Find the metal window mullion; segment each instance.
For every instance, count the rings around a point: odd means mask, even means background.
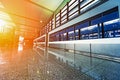
[[[69,19],[69,3],[67,1],[67,22]]]
[[[78,35],[79,41],[81,38],[81,31],[82,30],[78,29]]]
[[[105,38],[104,33],[104,27],[103,22],[101,27],[102,29],[102,38]]]
[[[78,0],[78,12],[80,16],[80,7],[81,3],[80,0]]]
[[[59,20],[60,20],[59,22],[61,26],[61,13],[62,14],[60,9],[60,16],[59,14],[60,18]]]
[[[98,24],[98,38],[100,38],[100,24]]]

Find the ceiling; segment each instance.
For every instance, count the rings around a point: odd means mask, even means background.
[[[29,0],[40,5],[52,11],[55,11],[64,0]]]
[[[0,0],[0,15],[4,16],[1,18],[0,19],[2,19],[8,23],[12,24],[8,26],[14,26],[16,31],[15,33],[16,35],[20,35],[24,37],[29,39],[32,38],[32,39],[37,37],[39,34],[40,29],[49,21],[52,16],[54,12],[64,0]],[[6,17],[6,18],[4,17],[5,15]]]

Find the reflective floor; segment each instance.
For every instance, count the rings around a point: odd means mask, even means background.
[[[20,47],[18,48],[13,48],[6,51],[7,47],[3,48],[2,46],[0,49],[0,80],[120,80],[120,63],[118,62],[111,61],[95,58],[90,57],[78,54],[79,53],[68,52],[63,50],[53,49],[52,48],[46,49],[40,47],[32,48],[23,48],[20,44]]]
[[[1,48],[0,49],[0,80],[93,80],[93,78],[76,70],[71,66],[65,63],[63,63],[57,60],[54,55],[51,55],[46,52],[36,48],[20,48],[21,46],[19,48],[15,48],[13,49],[7,50],[7,47]]]
[[[67,51],[50,48],[48,50],[48,56],[53,56],[51,57],[56,59],[54,60],[56,60],[60,63],[64,63],[64,64],[73,68],[75,69],[73,70],[77,70],[80,74],[79,76],[82,76],[82,74],[89,76],[90,79],[97,80],[120,80],[120,63],[119,61],[115,61],[111,59],[111,60],[102,59],[98,58],[90,57],[86,55],[82,55],[83,53],[84,52],[78,53],[70,51],[69,52]],[[44,48],[38,47],[37,46],[37,51],[40,52],[40,50],[45,50]],[[84,80],[81,78],[77,79],[80,80]],[[75,74],[74,72],[73,74]]]
[[[11,48],[3,46],[1,47],[0,48],[0,80],[28,80],[28,66],[27,68],[29,57],[28,55],[25,50],[24,52],[22,51],[19,52],[17,47],[15,48]]]

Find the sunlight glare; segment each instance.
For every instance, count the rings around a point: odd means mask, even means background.
[[[23,50],[23,44],[19,44],[18,47],[18,52],[24,51]]]
[[[3,28],[4,28],[6,23],[4,22],[6,21],[0,20],[0,32],[3,32]]]
[[[0,21],[0,27],[4,26],[6,23],[5,21],[1,20]]]

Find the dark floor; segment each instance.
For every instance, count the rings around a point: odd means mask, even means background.
[[[5,51],[4,49],[4,51],[0,49],[0,80],[92,80],[92,77],[89,76],[84,74],[79,71],[78,71],[71,67],[66,64],[58,62],[53,56],[48,56],[50,57],[46,56],[49,54],[45,54],[43,51],[39,51],[39,53],[32,49],[26,49],[22,51],[19,51],[19,53],[16,49],[16,51],[11,50],[9,51]]]

